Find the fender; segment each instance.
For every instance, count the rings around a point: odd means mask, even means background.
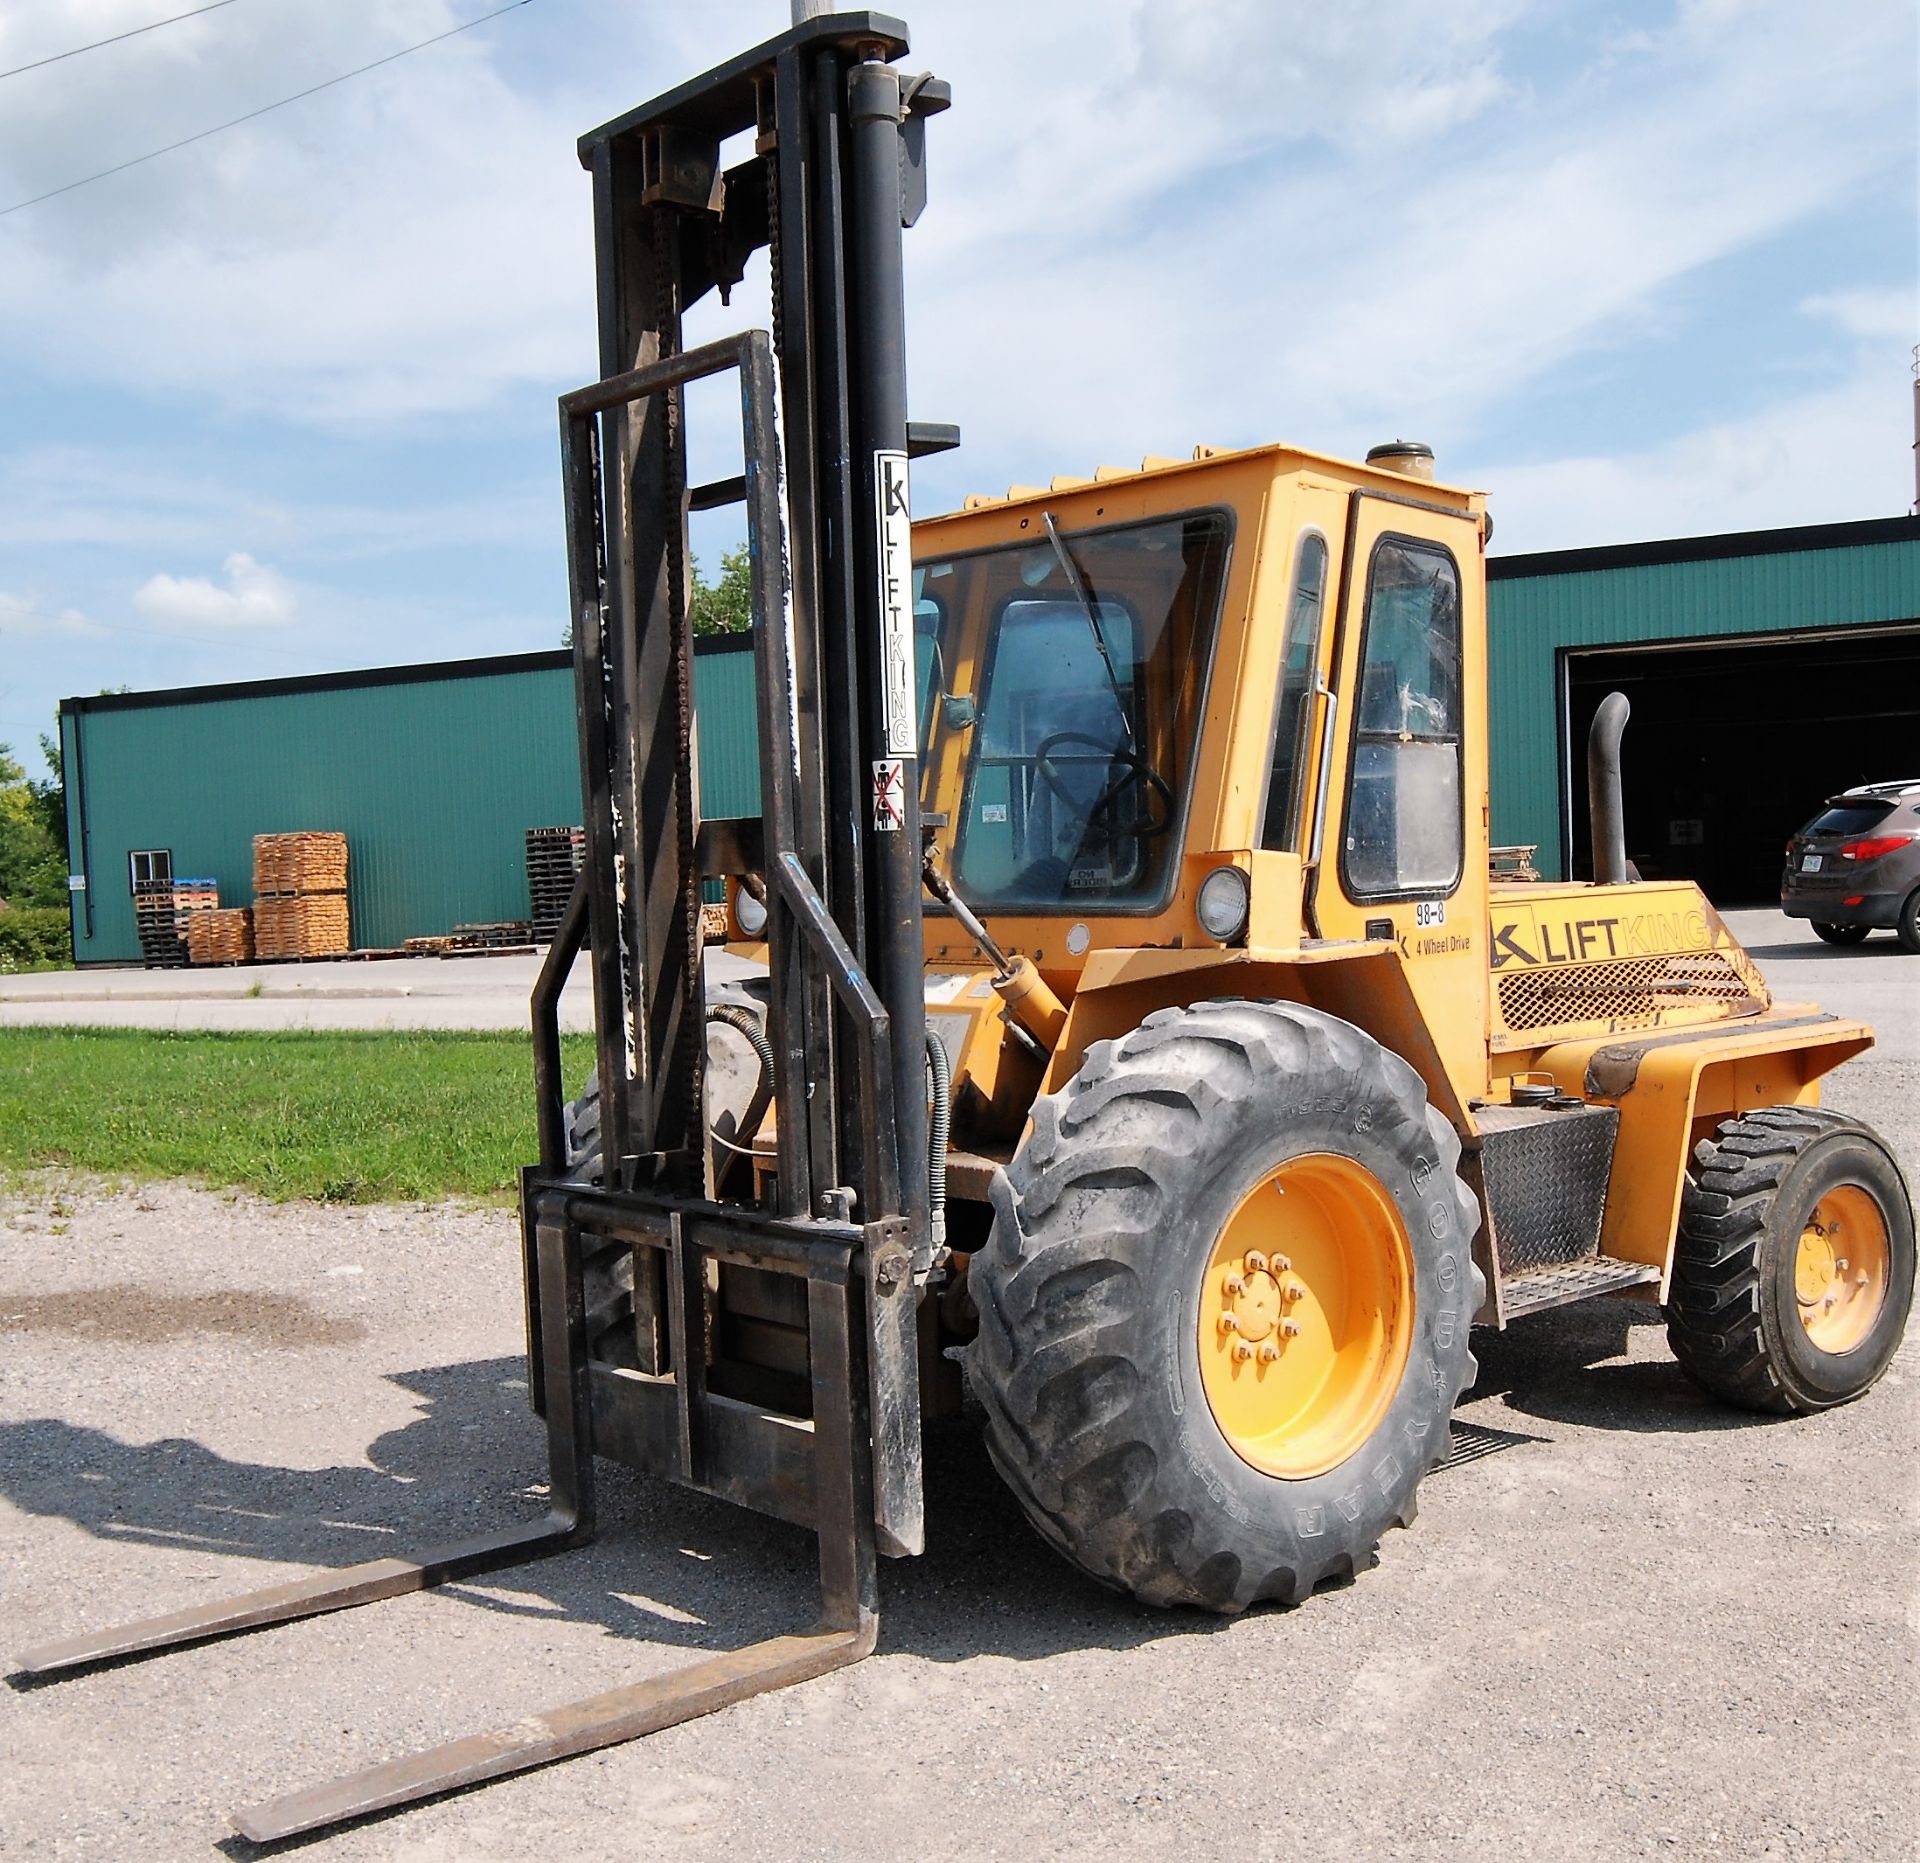
[[[1449,1075],[1414,993],[1398,945],[1381,941],[1310,944],[1296,949],[1224,948],[1101,950],[1089,956],[1070,1005],[1067,1024],[1047,1071],[1043,1090],[1058,1092],[1078,1070],[1091,1044],[1124,1035],[1155,1010],[1228,996],[1290,1000],[1326,1011],[1361,1029],[1420,1072],[1430,1100],[1466,1139],[1477,1135],[1466,1100],[1483,1084],[1456,1081]]]
[[[1766,1105],[1819,1104],[1821,1077],[1874,1045],[1870,1026],[1802,1005],[1777,1005],[1761,1016],[1632,1038],[1613,1037],[1558,1043],[1541,1051],[1530,1066],[1551,1074],[1562,1090],[1620,1109],[1620,1124],[1600,1239],[1601,1254],[1660,1268],[1659,1298],[1667,1297],[1677,1225],[1692,1146],[1722,1119]]]

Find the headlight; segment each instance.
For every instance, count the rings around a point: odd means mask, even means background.
[[[764,900],[755,896],[744,884],[736,880],[733,901],[734,919],[742,934],[749,939],[758,939],[765,931],[768,921],[768,909]]]
[[[1199,889],[1196,904],[1197,915],[1204,930],[1213,938],[1224,943],[1240,935],[1246,928],[1250,903],[1249,876],[1238,867],[1221,867],[1208,874]]]

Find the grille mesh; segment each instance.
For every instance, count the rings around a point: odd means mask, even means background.
[[[1548,1027],[1596,1021],[1651,1024],[1659,1021],[1664,1011],[1718,1001],[1743,1004],[1756,999],[1749,979],[1725,952],[1709,950],[1562,968],[1536,967],[1503,975],[1497,980],[1501,1016],[1509,1031],[1522,1032]]]

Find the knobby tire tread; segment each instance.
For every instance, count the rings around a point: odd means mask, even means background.
[[[968,1276],[981,1324],[969,1357],[970,1382],[986,1412],[989,1455],[1044,1539],[1099,1581],[1155,1604],[1189,1604],[1231,1613],[1263,1598],[1296,1604],[1325,1583],[1349,1579],[1372,1558],[1378,1531],[1334,1532],[1312,1554],[1261,1567],[1223,1549],[1206,1507],[1164,1477],[1142,1422],[1166,1394],[1140,1355],[1153,1330],[1147,1322],[1148,1268],[1178,1212],[1209,1126],[1287,1078],[1366,1085],[1406,1126],[1398,1139],[1407,1155],[1433,1154],[1455,1187],[1456,1232],[1463,1249],[1479,1223],[1473,1194],[1458,1177],[1459,1141],[1411,1067],[1347,1023],[1290,1003],[1223,1001],[1156,1013],[1123,1039],[1095,1044],[1065,1090],[1036,1101],[1029,1140],[994,1186],[994,1231]],[[1430,1400],[1436,1420],[1391,1524],[1411,1524],[1416,1483],[1447,1450],[1447,1416],[1475,1373],[1465,1331],[1482,1295],[1479,1272],[1468,1265],[1455,1367]]]

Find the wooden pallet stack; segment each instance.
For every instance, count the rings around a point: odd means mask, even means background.
[[[557,932],[586,854],[583,826],[533,827],[525,831],[525,858],[531,914],[532,936],[536,942],[550,942]]]
[[[343,833],[303,831],[255,836],[253,844],[255,897],[253,924],[255,956],[263,960],[344,956],[352,948],[347,898],[347,839]]]
[[[1498,846],[1489,848],[1489,863],[1490,877],[1495,880],[1538,882],[1542,877],[1534,863],[1537,844]]]
[[[196,965],[241,963],[250,961],[255,955],[252,911],[247,907],[195,911],[186,920],[186,941],[191,962]]]
[[[457,924],[447,939],[442,953],[487,950],[525,950],[533,945],[533,927],[529,920]]]
[[[186,964],[187,955],[175,906],[172,881],[141,881],[135,883],[134,896],[137,935],[144,963],[150,967],[174,967]]]
[[[134,890],[136,930],[144,962],[150,967],[178,967],[189,962],[188,929],[193,919],[219,907],[218,883],[209,877],[136,882]]]

